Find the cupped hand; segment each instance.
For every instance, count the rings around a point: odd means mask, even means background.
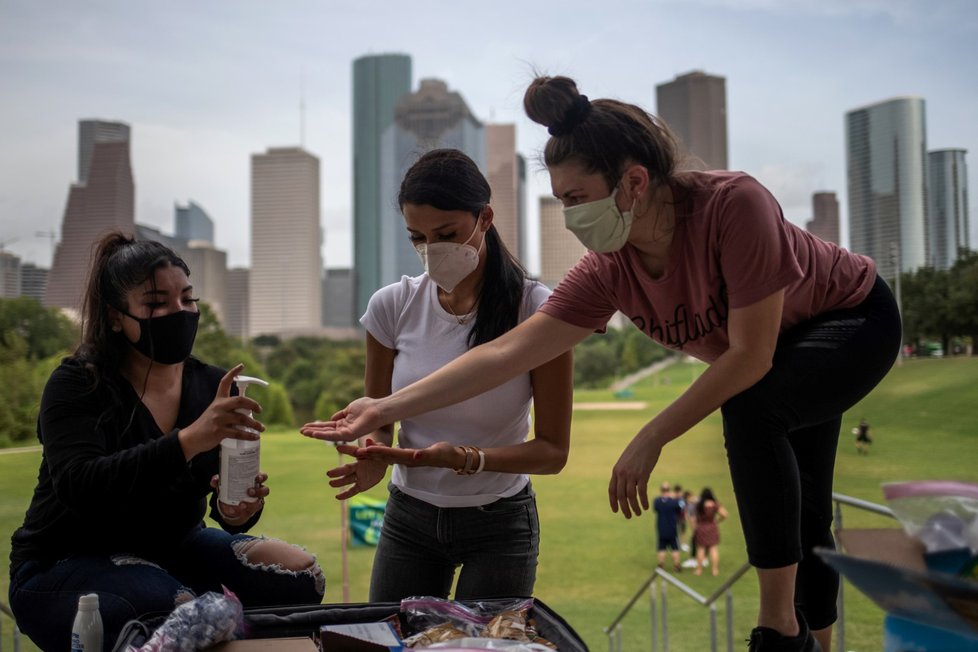
[[[255,479],[255,485],[247,490],[248,495],[257,498],[252,502],[242,501],[235,505],[217,501],[218,510],[225,521],[230,524],[239,524],[249,519],[264,508],[266,498],[271,492],[265,484],[269,475],[260,472]],[[216,491],[218,490],[220,478],[218,474],[211,477],[210,486]]]
[[[299,431],[305,436],[326,441],[343,442],[348,442],[375,431],[389,424],[385,423],[379,408],[379,399],[364,397],[351,402],[347,407],[333,415],[330,421],[316,421],[305,424]]]
[[[249,440],[258,440],[259,434],[240,429],[239,427],[249,428],[258,432],[265,431],[264,425],[248,415],[235,411],[240,409],[257,413],[261,413],[261,406],[251,398],[240,396],[231,396],[230,391],[233,380],[244,368],[244,364],[238,364],[227,372],[221,380],[214,399],[200,417],[189,426],[180,430],[178,436],[187,460],[200,453],[213,449],[225,438]]]
[[[344,500],[350,498],[371,488],[383,480],[386,474],[388,466],[386,463],[374,460],[364,459],[359,459],[354,462],[342,465],[327,471],[326,475],[333,479],[329,481],[330,486],[337,488],[349,486],[349,488],[337,494],[335,499]],[[352,456],[359,449],[356,445],[339,444],[336,450]]]
[[[448,442],[439,442],[423,449],[395,448],[371,443],[366,446],[358,448],[349,454],[354,455],[359,460],[373,460],[392,465],[397,464],[410,467],[425,467],[460,468],[464,463],[465,457],[456,446]]]
[[[615,513],[621,510],[626,519],[633,515],[640,516],[643,509],[647,512],[650,508],[648,493],[648,484],[650,476],[660,457],[662,447],[647,431],[640,431],[628,445],[613,468],[608,490],[611,509]]]

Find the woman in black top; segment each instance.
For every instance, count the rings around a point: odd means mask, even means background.
[[[116,232],[100,241],[84,301],[81,346],[52,373],[41,400],[37,434],[44,448],[37,483],[24,523],[12,536],[10,602],[20,629],[44,650],[68,649],[73,618],[81,594],[98,593],[106,643],[112,643],[126,622],[148,612],[166,611],[204,591],[220,591],[223,583],[248,606],[321,602],[325,579],[313,555],[284,542],[244,535],[258,521],[269,491],[262,473],[250,493],[258,500],[229,506],[216,500],[220,440],[257,438],[234,426],[264,429],[259,422],[234,410],[244,408],[260,413],[260,406],[250,398],[232,395],[232,379],[243,370],[241,364],[227,372],[190,357],[199,317],[186,264],[170,250],[157,242],[137,241]],[[203,518],[209,501],[210,515],[223,529],[204,527]]]

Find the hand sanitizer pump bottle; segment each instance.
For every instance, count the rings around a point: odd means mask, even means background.
[[[258,498],[248,495],[247,490],[255,486],[255,479],[260,470],[260,441],[225,438],[221,443],[219,492],[218,497],[221,502],[231,505],[236,505],[241,502],[255,502]],[[255,384],[268,388],[268,382],[258,378],[239,375],[234,380],[240,396],[245,396],[248,385]],[[243,407],[237,411],[250,417],[253,413]],[[235,426],[239,429],[258,434],[256,430],[242,426]]]

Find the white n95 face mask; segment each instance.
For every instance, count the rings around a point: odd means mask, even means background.
[[[563,208],[566,229],[571,231],[586,248],[597,253],[607,253],[620,250],[627,242],[633,218],[633,210],[622,213],[618,208],[615,199],[618,190],[617,186],[608,197],[583,204]]]
[[[479,230],[477,219],[472,233],[464,243],[439,242],[431,243],[420,243],[414,246],[428,276],[443,290],[447,293],[451,293],[457,285],[477,268],[481,249],[486,240],[484,236],[478,249],[468,244]]]

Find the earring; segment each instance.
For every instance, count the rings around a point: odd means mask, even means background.
[[[121,332],[121,326],[118,324],[116,324],[112,326],[111,330],[116,333]]]

